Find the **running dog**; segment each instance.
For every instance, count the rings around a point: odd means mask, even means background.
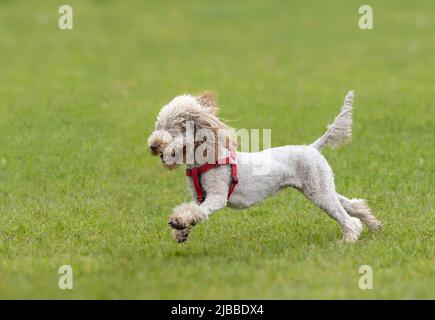
[[[182,95],[175,98],[161,109],[155,124],[155,129],[148,139],[148,145],[153,155],[159,155],[165,168],[173,169],[182,164],[186,165],[187,184],[194,200],[175,207],[168,223],[174,230],[173,234],[177,242],[183,242],[187,240],[191,227],[207,219],[209,215],[227,206],[240,209],[249,207],[263,200],[286,187],[296,188],[338,223],[343,233],[343,241],[351,243],[358,241],[364,223],[370,232],[381,228],[381,224],[372,213],[364,199],[350,199],[338,193],[335,189],[333,172],[327,161],[321,152],[326,145],[335,148],[348,142],[351,138],[353,102],[354,92],[350,91],[346,96],[341,111],[323,135],[311,144],[295,146],[290,145],[267,149],[255,153],[236,152],[234,136],[231,129],[218,117],[218,107],[212,94],[205,93],[198,96]],[[189,135],[193,139],[193,143],[189,143]],[[202,138],[198,141],[197,137],[199,133]]]

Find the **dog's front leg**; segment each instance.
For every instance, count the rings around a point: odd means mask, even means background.
[[[226,197],[208,195],[205,201],[199,205],[195,202],[184,203],[174,208],[172,215],[170,217],[168,222],[171,227],[175,229],[173,233],[175,240],[180,243],[187,240],[191,227],[205,220],[212,213],[225,207],[227,203]]]

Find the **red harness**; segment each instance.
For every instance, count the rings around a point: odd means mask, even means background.
[[[197,195],[197,199],[198,203],[204,202],[205,198],[205,193],[202,188],[200,181],[200,175],[220,165],[231,165],[231,178],[232,178],[228,193],[228,197],[229,199],[234,189],[238,182],[237,172],[236,157],[236,151],[233,147],[230,152],[230,156],[219,160],[215,163],[207,163],[198,167],[190,169],[186,169],[186,176],[192,177],[193,182]]]

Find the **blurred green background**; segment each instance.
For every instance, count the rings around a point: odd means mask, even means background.
[[[275,298],[279,299],[328,298],[435,298],[434,221],[433,201],[435,112],[435,1],[89,1],[67,1],[74,9],[74,30],[58,29],[58,8],[64,1],[0,1],[0,298],[179,298]],[[363,234],[360,241],[352,246],[341,243],[338,225],[294,190],[287,190],[244,212],[224,209],[193,230],[188,244],[176,245],[165,222],[173,206],[189,199],[183,171],[167,172],[148,152],[145,145],[159,109],[177,94],[212,90],[218,95],[222,116],[237,128],[272,128],[272,145],[309,143],[315,140],[337,113],[347,90],[356,89],[353,143],[339,150],[324,152],[336,174],[337,190],[346,196],[366,198],[385,227],[380,235]],[[358,7],[370,3],[374,12],[374,31],[358,29]],[[74,274],[74,290],[58,289],[59,266],[71,264]],[[373,267],[373,290],[361,290],[358,286],[360,265]]]

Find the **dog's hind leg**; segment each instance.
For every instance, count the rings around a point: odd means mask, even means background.
[[[337,221],[342,229],[344,241],[351,243],[357,241],[362,230],[362,223],[358,218],[350,216],[343,207],[335,194],[331,192],[326,193],[318,193],[307,195],[311,200],[329,215],[329,216]]]
[[[335,219],[342,229],[344,241],[349,242],[353,242],[357,241],[362,230],[362,223],[357,217],[353,217],[349,215],[340,202],[337,194],[335,190],[334,180],[332,171],[324,158],[320,158],[315,156],[311,156],[303,161],[299,162],[297,171],[299,180],[301,183],[298,189],[309,199],[328,214],[331,218]]]
[[[349,199],[337,193],[339,200],[341,204],[350,216],[358,218],[366,225],[369,231],[373,232],[381,229],[382,227],[381,222],[372,214],[371,210],[364,199]]]

